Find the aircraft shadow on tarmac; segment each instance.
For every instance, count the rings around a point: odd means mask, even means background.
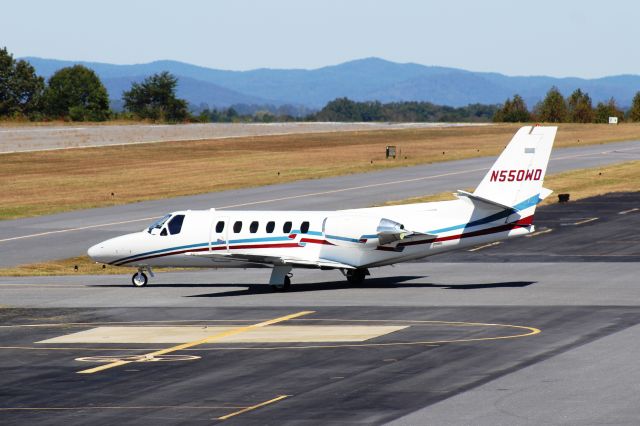
[[[355,290],[363,289],[388,288],[440,288],[450,290],[466,290],[500,288],[522,288],[535,283],[535,281],[519,281],[453,285],[449,284],[419,283],[404,283],[407,281],[425,277],[419,276],[400,276],[398,277],[372,278],[367,280],[362,284],[349,286],[343,281],[324,282],[320,283],[298,284],[292,285],[286,293],[339,290],[347,288]],[[263,294],[274,293],[270,286],[263,284],[243,284],[238,286],[247,287],[242,290],[234,290],[226,292],[221,292],[184,296],[187,297],[226,297],[243,296],[255,294]],[[204,285],[208,287],[229,287],[229,284],[216,284],[214,285]],[[201,285],[191,285],[194,287]]]

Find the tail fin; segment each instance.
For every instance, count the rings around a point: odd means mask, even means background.
[[[543,198],[549,195],[550,191],[542,187],[553,143],[556,135],[557,127],[526,126],[519,129],[515,135],[473,193],[474,196],[488,200],[500,205],[511,207],[517,210],[533,206]]]

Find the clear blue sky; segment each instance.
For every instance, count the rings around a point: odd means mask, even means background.
[[[88,0],[48,0],[6,1],[1,5],[0,46],[6,46],[16,57],[29,56],[126,64],[172,59],[209,67],[239,70],[259,68],[315,68],[359,58],[375,56],[394,61],[455,67],[478,71],[495,71],[510,75],[537,75],[593,77],[617,74],[640,74],[640,1],[540,0],[526,2],[515,0],[389,0],[254,0],[201,1],[195,0],[113,0],[100,2]]]

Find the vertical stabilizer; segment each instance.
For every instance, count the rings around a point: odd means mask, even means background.
[[[529,201],[528,206],[533,199],[533,206],[542,198],[541,194],[543,190],[547,193],[542,186],[557,128],[553,126],[527,126],[519,129],[513,138],[485,176],[474,192],[474,195],[502,205],[518,208],[521,203]]]

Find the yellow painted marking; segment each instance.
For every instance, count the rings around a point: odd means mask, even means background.
[[[486,327],[513,328],[528,331],[524,333],[514,335],[490,337],[475,339],[434,341],[422,341],[379,343],[324,345],[289,346],[267,347],[227,347],[193,348],[186,349],[186,351],[201,352],[219,350],[256,350],[261,351],[276,350],[357,347],[398,346],[425,345],[424,346],[480,340],[494,340],[527,337],[542,333],[539,329],[533,327],[504,324],[425,320],[385,319],[351,319],[329,318],[318,318],[310,319],[300,318],[299,321],[316,321],[343,322],[347,323],[376,322],[414,324],[422,326],[439,325],[461,327]],[[114,352],[156,350],[155,348],[100,347],[50,347],[14,346],[0,346],[0,349],[18,350],[59,351]],[[66,323],[56,323],[54,324],[23,324],[4,326],[0,327],[45,326],[62,326]],[[67,323],[84,325],[97,324],[104,324],[102,322],[94,323]],[[198,320],[202,322],[213,321],[231,321],[229,320]],[[119,322],[103,322],[107,324],[116,324]],[[180,320],[184,321],[198,321],[196,320]],[[249,321],[247,320],[234,320],[238,321]],[[122,323],[133,323],[123,321]]]
[[[529,234],[525,235],[525,237],[532,237],[548,233],[554,231],[552,230],[554,229],[550,228],[548,229],[547,229],[539,231]]]
[[[225,420],[230,418],[256,409],[279,401],[291,396],[292,395],[280,395],[280,396],[264,402],[245,408],[227,415],[216,418],[219,420]]]
[[[167,354],[173,352],[216,341],[228,336],[232,336],[238,334],[254,329],[289,320],[316,312],[314,311],[302,311],[300,312],[280,317],[255,324],[237,328],[223,332],[215,334],[209,337],[160,350],[143,355],[144,356],[152,357]],[[112,368],[128,364],[132,361],[117,361],[112,363],[89,369],[77,372],[80,374],[90,374]]]
[[[591,218],[587,218],[571,223],[562,223],[559,225],[564,226],[576,226],[594,221],[600,219],[597,217],[593,217]]]
[[[633,212],[638,211],[640,211],[640,208],[633,208],[631,209],[619,212],[618,214],[623,215]]]
[[[517,328],[527,330],[530,332],[515,335],[487,337],[483,338],[425,341],[403,342],[377,343],[351,344],[325,345],[288,346],[268,347],[228,347],[185,349],[188,351],[192,351],[205,352],[203,351],[248,350],[266,351],[275,350],[336,348],[375,347],[410,346],[419,345],[428,346],[432,345],[436,346],[440,344],[498,340],[527,337],[542,333],[541,330],[534,327],[495,324],[495,326]],[[76,347],[40,347],[18,346],[4,346],[0,348],[1,349],[38,350],[79,351],[118,351],[116,352],[142,350],[139,348],[98,348]]]
[[[406,329],[409,325],[387,325],[370,324],[366,325],[286,325],[282,326],[274,325],[270,327],[251,330],[241,334],[225,338],[224,343],[312,343],[361,342]],[[238,326],[216,326],[207,327],[197,326],[163,327],[153,326],[99,327],[38,341],[37,344],[83,344],[87,343],[106,344],[125,344],[129,343],[144,344],[176,344],[188,341],[196,341],[218,333],[222,333],[237,328]]]
[[[596,217],[594,217],[592,218],[587,219],[580,221],[576,222],[572,225],[579,225],[591,222],[600,219]]]
[[[479,250],[490,247],[498,245],[502,243],[498,241],[496,242],[495,242],[487,244],[467,250],[470,252],[478,251]]]

